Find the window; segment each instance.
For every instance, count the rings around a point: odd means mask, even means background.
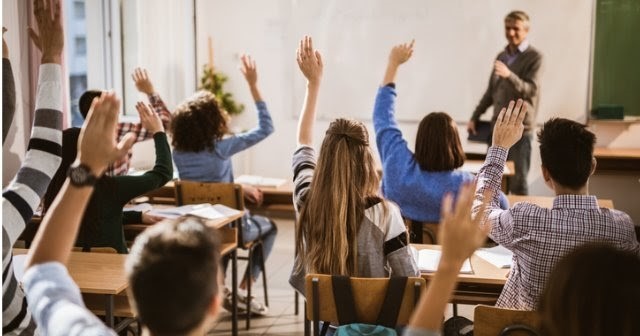
[[[84,1],[74,1],[73,6],[74,19],[79,20],[84,20],[85,18],[85,5]]]
[[[75,54],[78,56],[85,56],[86,58],[86,51],[87,53],[86,46],[86,37],[82,36],[80,37],[76,37],[75,40]]]

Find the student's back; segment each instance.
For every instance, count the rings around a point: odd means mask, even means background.
[[[363,123],[341,118],[332,122],[326,132],[317,161],[313,145],[313,124],[315,120],[315,108],[322,72],[321,56],[318,51],[314,51],[309,37],[305,37],[298,50],[298,65],[308,81],[307,90],[298,128],[298,148],[293,155],[294,193],[294,204],[297,212],[296,235],[296,259],[290,282],[298,290],[304,294],[303,284],[306,273],[315,273],[367,277],[386,277],[390,274],[402,276],[417,276],[417,267],[408,247],[406,230],[398,207],[378,197],[379,182],[369,145],[368,133]]]

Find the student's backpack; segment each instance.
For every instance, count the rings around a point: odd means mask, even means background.
[[[395,328],[402,301],[407,280],[407,277],[392,277],[390,278],[383,304],[376,321],[376,325],[360,323],[355,323],[357,319],[352,290],[349,277],[343,276],[332,276],[332,285],[334,293],[334,299],[338,315],[339,326],[334,335],[339,336],[359,336],[363,335],[376,336],[397,336]]]

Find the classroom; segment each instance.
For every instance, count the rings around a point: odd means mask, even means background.
[[[540,1],[336,0],[3,0],[3,167],[3,326],[3,334],[68,334],[73,327],[80,334],[316,335],[361,335],[371,326],[385,326],[385,335],[497,335],[516,325],[532,335],[590,334],[633,335],[640,333],[634,295],[640,275],[640,100],[640,39],[640,3],[636,0]],[[57,318],[48,311],[56,298],[66,302],[78,317]],[[588,291],[595,301],[576,303],[557,294],[570,291],[578,298]],[[581,323],[560,322],[557,317],[578,308]],[[606,275],[593,281],[589,275],[596,270]],[[619,306],[611,318],[604,306]],[[605,290],[614,287],[621,295],[606,295]]]

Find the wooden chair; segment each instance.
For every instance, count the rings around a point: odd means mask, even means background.
[[[205,203],[216,204],[221,204],[239,210],[244,210],[244,199],[241,185],[232,183],[207,183],[181,180],[175,182],[175,186],[176,200],[178,205],[197,204]],[[242,225],[238,223],[237,227],[238,247],[248,251],[248,257],[238,257],[239,259],[248,260],[248,264],[251,265],[257,249],[263,249],[263,243],[261,237],[252,242],[244,242],[243,238]],[[265,306],[269,305],[268,300],[267,281],[264,254],[262,250],[257,254],[260,258],[264,292]],[[248,281],[247,286],[247,301],[246,329],[250,329],[251,305],[251,293],[252,281]],[[246,278],[250,280],[250,266],[245,273]]]
[[[524,335],[529,336],[534,335],[538,335],[538,330],[540,323],[538,313],[534,311],[515,310],[482,305],[478,305],[475,309],[474,314],[474,336],[517,336]]]
[[[305,277],[306,305],[306,320],[313,321],[314,336],[320,335],[319,322],[324,321],[334,322],[338,321],[338,314],[335,302],[331,275],[310,274]],[[359,323],[375,324],[384,302],[390,278],[361,278],[351,277],[350,280],[354,301],[355,312]],[[397,325],[407,325],[415,306],[419,300],[420,294],[426,287],[425,279],[417,277],[410,277],[407,281],[398,316],[396,321]]]
[[[420,244],[438,244],[437,239],[438,234],[439,230],[439,223],[427,222],[421,222],[406,218],[405,223],[410,233],[410,242]]]
[[[89,251],[91,253],[108,253],[117,254],[117,250],[111,247],[91,247]],[[77,252],[82,252],[83,248],[81,247],[73,247],[72,251]]]

